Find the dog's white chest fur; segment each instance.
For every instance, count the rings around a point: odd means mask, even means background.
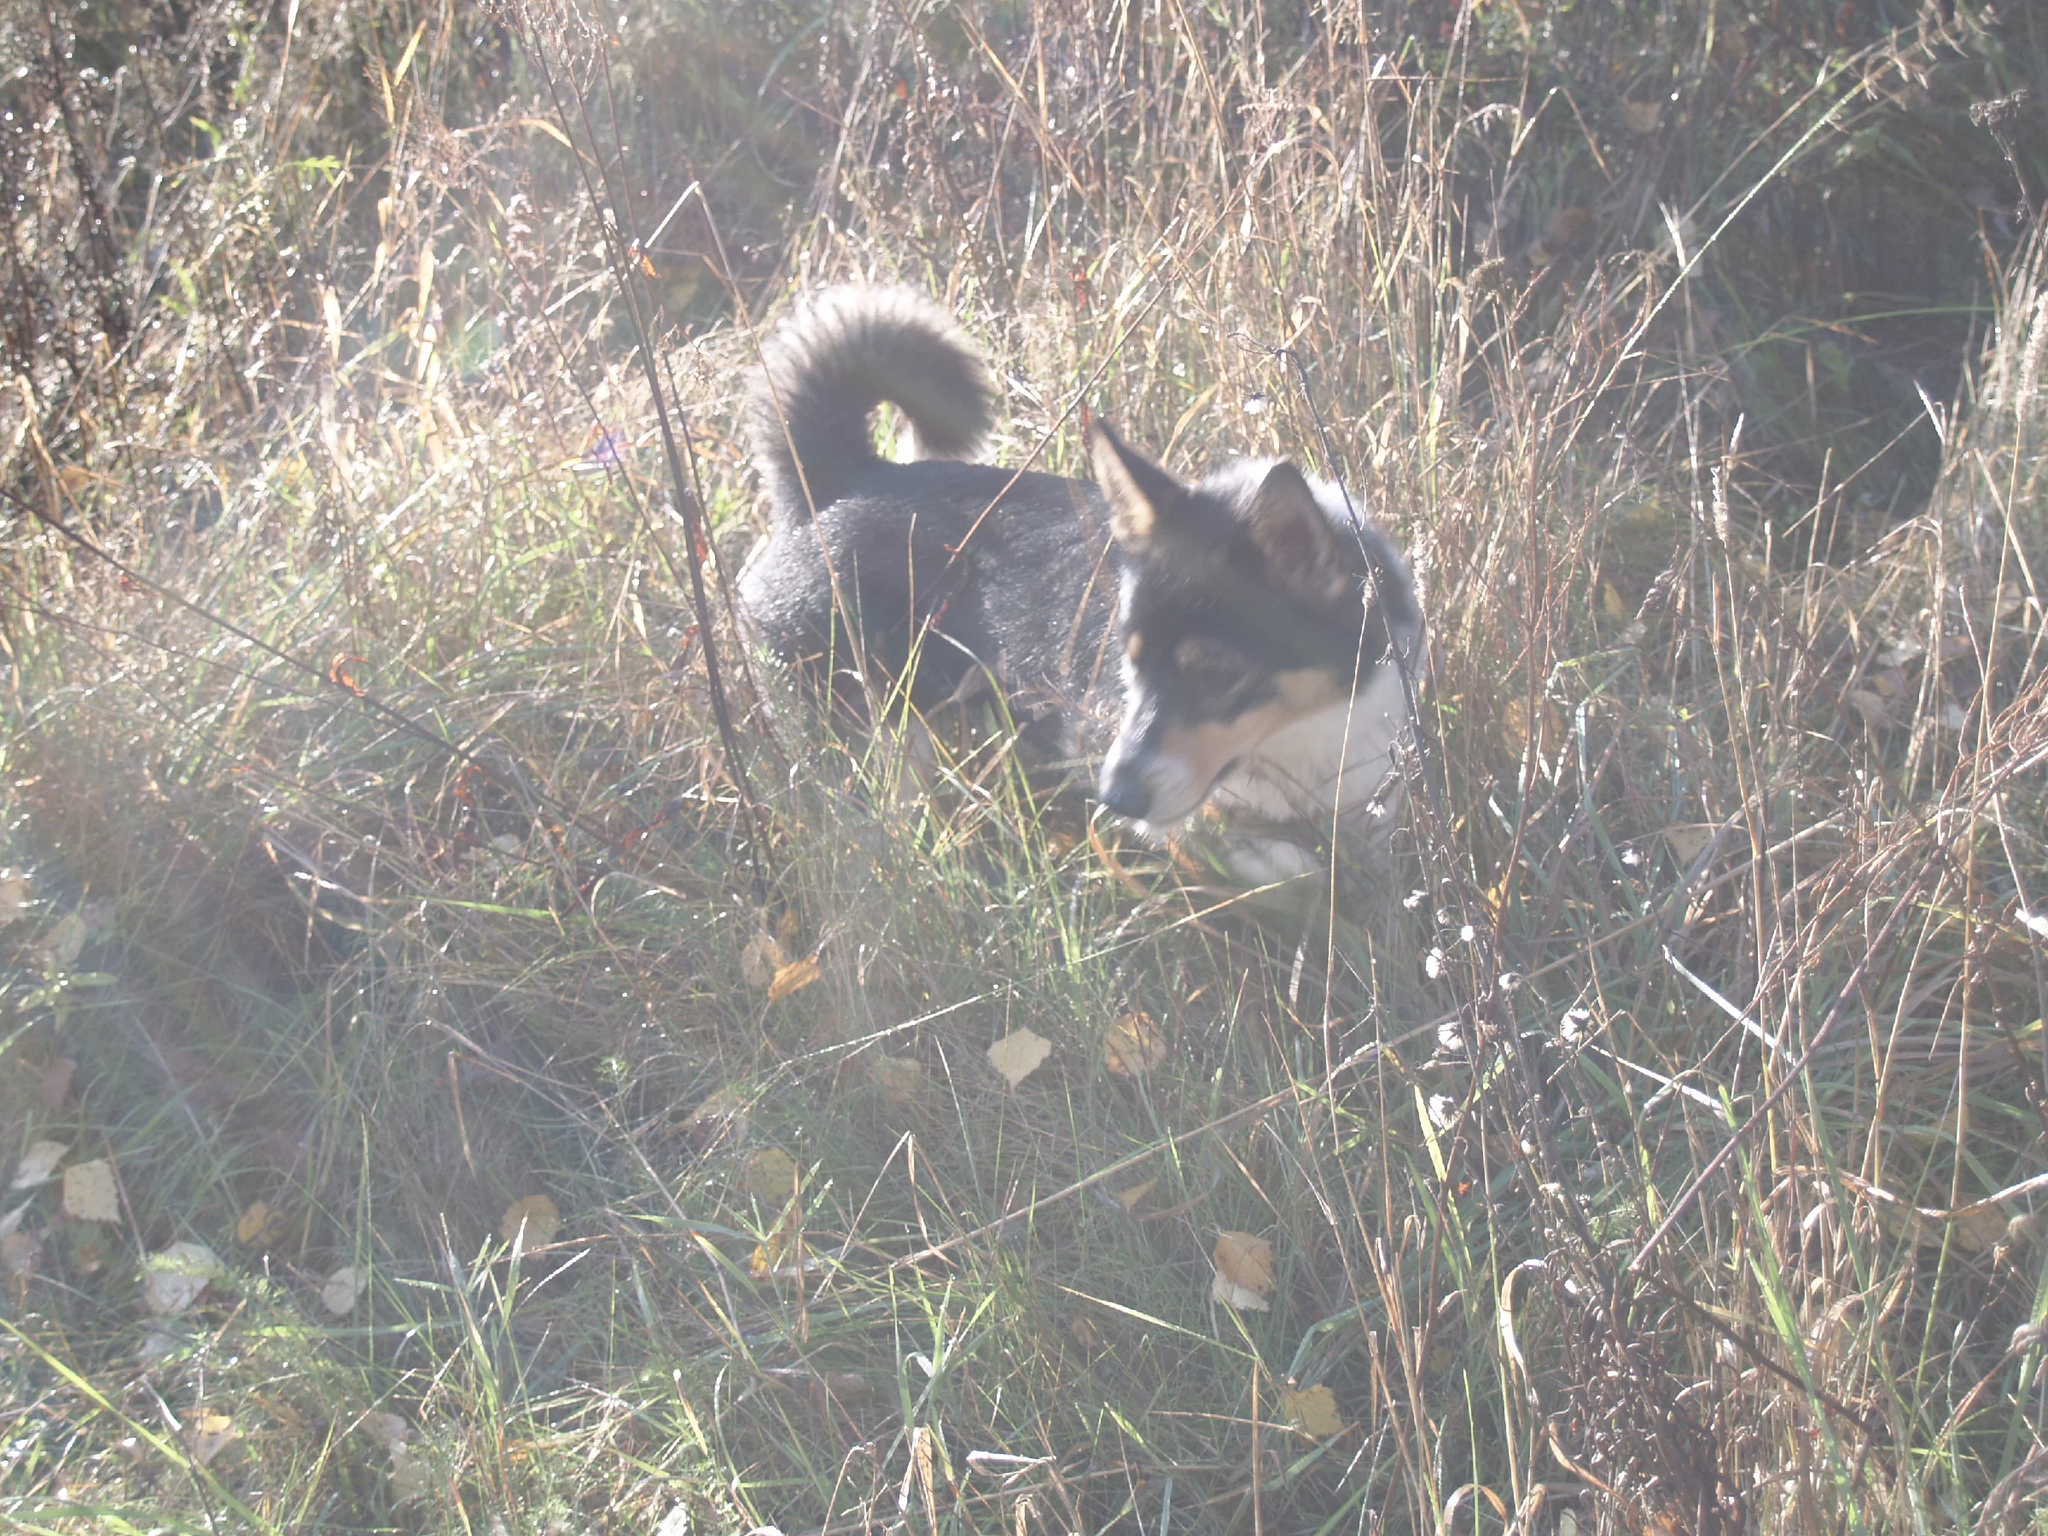
[[[1396,753],[1411,720],[1407,689],[1398,667],[1391,662],[1380,667],[1348,704],[1337,704],[1295,722],[1269,736],[1220,780],[1208,800],[1231,819],[1279,824],[1334,824],[1339,844],[1377,846],[1390,835],[1404,790]],[[1226,836],[1226,862],[1241,879],[1261,883],[1298,876],[1320,866],[1313,850],[1288,837],[1247,830]]]

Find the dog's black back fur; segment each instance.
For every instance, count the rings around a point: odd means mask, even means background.
[[[868,418],[875,405],[888,400],[909,418],[923,452],[967,453],[987,431],[990,388],[981,359],[950,319],[922,296],[899,290],[848,287],[822,293],[771,337],[750,394],[748,424],[756,465],[770,498],[770,534],[740,575],[740,601],[756,636],[803,675],[829,668],[837,703],[865,719],[869,695],[884,697],[902,681],[911,707],[927,713],[998,684],[1035,747],[1063,757],[1075,748],[1058,727],[1081,717],[1080,703],[1098,675],[1116,589],[1106,506],[1095,485],[1059,477],[942,460],[894,464],[875,453]]]

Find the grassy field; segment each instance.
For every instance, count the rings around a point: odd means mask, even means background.
[[[31,1532],[1508,1532],[2048,1532],[2048,654],[2048,244],[2048,30],[2032,8],[1818,1],[1351,5],[675,1],[618,15],[450,0],[96,0],[0,18],[0,828],[0,1525]],[[735,421],[758,336],[805,285],[861,277],[924,286],[988,344],[1003,395],[999,461],[1079,474],[1089,412],[1185,472],[1230,452],[1280,453],[1346,480],[1413,554],[1433,632],[1411,796],[1386,859],[1339,847],[1313,889],[1233,890],[1187,846],[1153,851],[1025,780],[997,737],[963,753],[932,796],[900,794],[888,754],[808,728],[731,632],[724,592],[759,523]]]

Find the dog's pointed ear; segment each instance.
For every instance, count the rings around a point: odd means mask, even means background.
[[[1179,482],[1143,456],[1127,446],[1107,424],[1097,420],[1088,434],[1090,456],[1096,479],[1109,504],[1113,536],[1120,547],[1130,553],[1140,553],[1150,547],[1187,493]]]
[[[1282,462],[1269,471],[1252,499],[1247,519],[1247,529],[1275,578],[1298,586],[1312,587],[1326,584],[1333,573],[1343,568],[1331,525],[1304,476],[1291,464]]]

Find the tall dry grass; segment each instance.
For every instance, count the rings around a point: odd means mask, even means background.
[[[120,1223],[67,1215],[56,1184],[28,1190],[8,1252],[5,1508],[28,1529],[473,1529],[2032,1530],[2043,1477],[2043,772],[2043,253],[2014,206],[2025,177],[1965,113],[2041,69],[2030,21],[1798,7],[1183,8],[684,8],[638,16],[371,6],[95,12],[10,26],[8,327],[7,812],[5,1126],[118,1170]],[[988,342],[1005,395],[1001,460],[1078,472],[1080,416],[1100,411],[1172,463],[1280,452],[1342,474],[1413,551],[1435,631],[1415,794],[1388,868],[1340,864],[1339,902],[1245,900],[1039,800],[989,745],[928,800],[892,794],[889,764],[768,707],[781,685],[735,646],[718,596],[755,523],[735,425],[739,372],[799,285],[868,276],[928,285]],[[1264,1236],[1278,1263],[1269,1312],[1209,1300],[1217,1232]],[[174,1240],[206,1244],[224,1266],[193,1307],[150,1314],[137,1277]],[[1025,1027],[1051,1042],[1048,1064],[1012,1090],[982,1051]],[[765,931],[819,979],[771,1003],[757,984]],[[706,649],[732,681],[737,753],[708,711]],[[507,1207],[543,1193],[561,1225],[520,1239]],[[678,439],[672,474],[643,365],[650,357]],[[702,627],[688,576],[704,556],[715,613]],[[1168,1053],[1128,1067],[1142,1014]]]

